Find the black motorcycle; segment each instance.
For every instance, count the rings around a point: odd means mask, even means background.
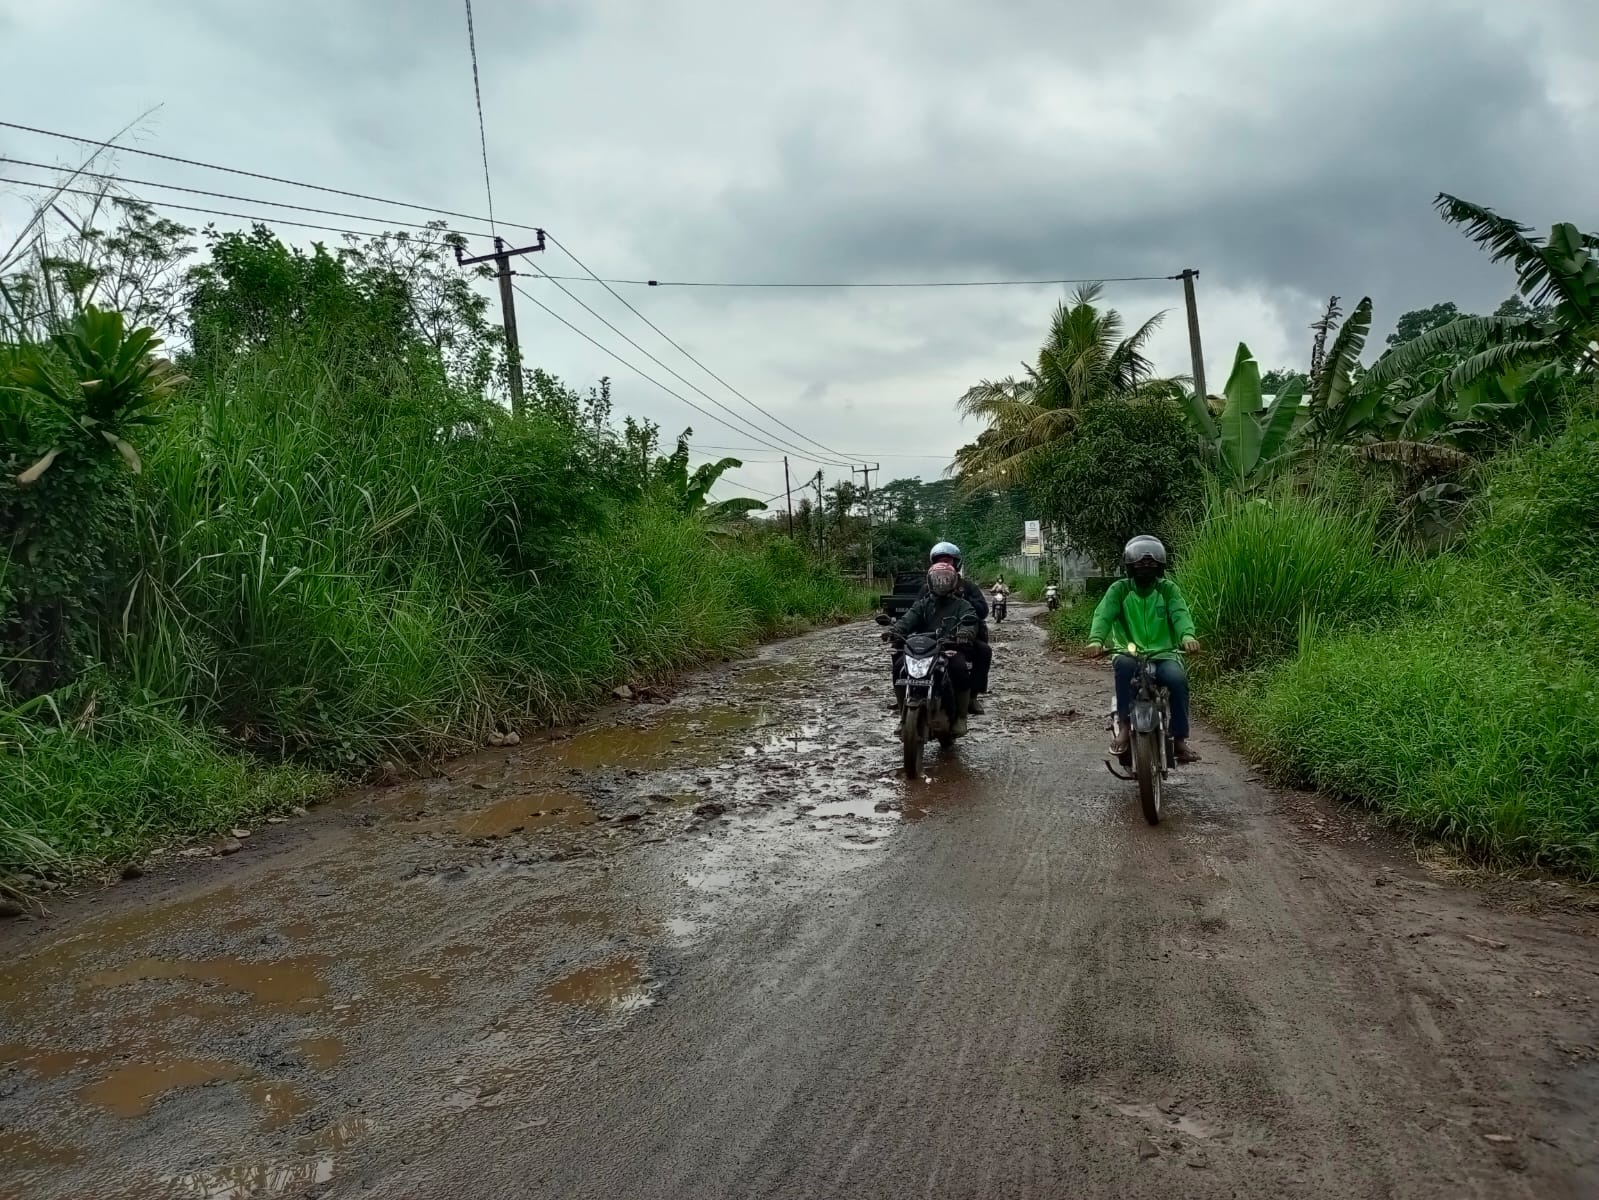
[[[1120,765],[1132,773],[1125,774],[1107,761],[1107,768],[1119,778],[1137,782],[1141,807],[1147,822],[1153,825],[1160,821],[1164,777],[1176,765],[1174,740],[1170,731],[1171,722],[1168,690],[1157,683],[1156,661],[1130,643],[1123,652],[1137,660],[1135,690],[1130,716],[1130,734],[1127,751],[1119,756]]]
[[[955,729],[962,707],[962,696],[956,691],[948,669],[949,660],[956,655],[955,624],[951,619],[939,634],[917,633],[904,638],[891,634],[891,643],[901,657],[895,673],[896,709],[903,749],[903,766],[907,778],[918,778],[921,773],[924,746],[929,739],[936,739],[943,750],[951,749],[958,736]],[[890,623],[885,613],[877,618],[879,625]]]
[[[991,609],[996,624],[1004,621],[1007,611],[1007,597],[1003,594],[997,594],[992,597]]]

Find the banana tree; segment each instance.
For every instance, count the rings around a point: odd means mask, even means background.
[[[1194,393],[1184,393],[1190,420],[1210,450],[1213,465],[1220,477],[1231,487],[1243,491],[1260,484],[1288,460],[1287,447],[1301,413],[1304,394],[1303,381],[1296,378],[1287,382],[1268,407],[1263,399],[1259,364],[1245,343],[1239,343],[1233,368],[1224,390],[1226,405],[1219,417],[1211,412],[1204,398]]]
[[[710,525],[723,525],[754,511],[763,510],[768,506],[762,501],[746,497],[738,497],[718,502],[709,500],[709,492],[726,472],[743,465],[741,460],[729,457],[701,465],[691,472],[688,468],[690,430],[679,438],[674,454],[657,460],[651,474],[654,487],[681,513],[698,516]]]
[[[1316,374],[1309,398],[1309,414],[1306,434],[1314,442],[1324,443],[1341,441],[1362,425],[1373,419],[1381,405],[1382,393],[1364,387],[1364,380],[1357,381],[1356,376],[1372,319],[1371,297],[1363,297],[1339,329]]]
[[[158,420],[159,407],[184,380],[169,361],[154,354],[162,340],[147,326],[128,332],[121,313],[87,306],[48,342],[14,349],[5,381],[0,381],[0,431],[13,453],[30,451],[39,457],[14,477],[19,487],[35,484],[78,436],[102,442],[114,449],[136,474],[141,470],[140,456],[124,435]]]
[[[1466,235],[1491,252],[1492,262],[1509,261],[1518,277],[1518,289],[1529,303],[1510,313],[1461,318],[1430,331],[1384,355],[1373,367],[1366,383],[1381,389],[1409,375],[1439,355],[1452,355],[1456,365],[1434,386],[1435,393],[1459,392],[1514,369],[1524,371],[1555,363],[1562,370],[1591,375],[1598,363],[1595,347],[1599,334],[1599,234],[1585,233],[1569,222],[1554,225],[1546,239],[1532,235],[1530,228],[1486,208],[1441,192],[1434,204],[1446,220],[1465,227]]]

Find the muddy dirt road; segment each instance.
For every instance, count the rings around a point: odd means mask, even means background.
[[[1579,894],[1547,884],[1468,890],[1319,797],[1268,790],[1206,730],[1158,829],[1143,825],[1132,790],[1103,769],[1105,672],[1048,656],[1037,628],[1014,618],[997,630],[996,697],[953,757],[933,753],[927,781],[899,780],[875,626],[847,626],[788,642],[685,682],[670,703],[623,707],[576,731],[451,763],[447,777],[359,792],[292,823],[261,827],[231,857],[184,861],[0,935],[0,1197],[1280,1197],[1591,1197],[1599,1194],[1598,916]]]

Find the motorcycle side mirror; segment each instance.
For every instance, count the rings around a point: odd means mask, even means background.
[[[891,618],[885,613],[878,613],[875,619],[876,623],[881,626],[887,626],[892,623]]]

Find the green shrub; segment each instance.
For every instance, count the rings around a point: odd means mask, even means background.
[[[1430,616],[1405,617],[1392,628],[1353,631],[1311,640],[1294,660],[1218,686],[1213,696],[1216,709],[1252,753],[1292,778],[1371,805],[1415,830],[1448,840],[1494,863],[1552,866],[1588,876],[1599,875],[1599,706],[1591,659],[1585,664],[1534,635],[1543,623],[1569,620],[1572,614],[1549,611],[1517,628],[1497,630],[1463,609]],[[1591,609],[1585,609],[1588,643],[1599,630]]]
[[[1055,642],[1069,648],[1082,648],[1088,643],[1093,612],[1098,600],[1085,595],[1064,595],[1061,605],[1051,617],[1049,623],[1050,635]]]
[[[0,872],[43,865],[59,855],[75,861],[132,857],[166,837],[222,832],[243,819],[305,803],[327,790],[329,779],[294,765],[270,765],[240,755],[169,707],[129,705],[106,693],[74,721],[23,719],[14,710],[0,717]]]
[[[1599,423],[1591,420],[1574,424],[1549,445],[1533,446],[1503,457],[1490,474],[1478,506],[1482,519],[1470,538],[1471,548],[1486,560],[1526,573],[1542,573],[1580,591],[1599,594],[1599,455]]]

